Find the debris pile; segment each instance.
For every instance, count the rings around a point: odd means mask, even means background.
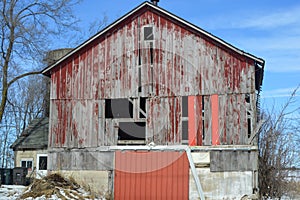
[[[69,199],[76,199],[80,200],[91,199],[95,199],[95,195],[91,195],[91,192],[85,190],[77,183],[75,181],[72,177],[67,179],[60,175],[60,174],[55,173],[50,175],[49,175],[41,179],[34,180],[33,182],[23,193],[20,197],[20,199],[25,199],[30,197],[33,198],[43,197],[53,199],[51,198],[58,199],[66,200]]]

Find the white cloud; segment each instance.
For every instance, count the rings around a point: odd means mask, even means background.
[[[298,87],[290,87],[288,88],[282,88],[271,90],[263,91],[262,94],[262,98],[271,98],[286,97],[290,97],[293,92]],[[300,96],[299,90],[298,90],[295,96]]]
[[[241,23],[235,25],[239,28],[255,28],[264,29],[275,28],[289,25],[298,24],[299,24],[300,20],[300,7],[294,7],[296,8],[289,9],[287,10],[274,12],[266,15],[257,15],[259,14],[253,15],[256,17],[247,19]],[[266,12],[264,13],[268,13],[270,12]]]

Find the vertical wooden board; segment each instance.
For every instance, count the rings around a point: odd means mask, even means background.
[[[115,166],[114,197],[116,199],[188,199],[189,169],[188,161],[185,153],[179,152],[144,152],[140,151],[136,152],[125,152],[117,151],[115,154]]]
[[[166,137],[167,139],[167,143],[170,144],[177,144],[181,143],[181,132],[182,134],[181,125],[181,98],[179,97],[170,97],[166,100],[168,100],[168,105],[169,115],[167,125],[168,128]]]
[[[91,99],[93,97],[92,92],[92,88],[93,88],[92,84],[93,76],[93,65],[92,61],[93,57],[91,56],[93,56],[92,52],[93,48],[91,45],[86,51],[86,57],[84,63],[85,75],[86,79],[85,80],[84,99]]]
[[[146,101],[146,107],[148,118],[147,116],[146,123],[146,144],[149,144],[150,142],[154,142],[154,122],[153,117],[151,117],[150,113],[153,113],[153,109],[154,99],[150,98],[147,98]]]
[[[202,116],[202,110],[200,113],[199,111],[195,109],[195,100],[196,102],[195,96],[188,96],[188,134],[189,146],[196,146],[197,144],[197,137],[196,132],[197,134],[196,123],[196,117],[195,113],[201,114]]]
[[[67,146],[66,139],[67,139],[66,137],[67,131],[66,133],[67,126],[67,122],[69,114],[69,111],[67,105],[68,105],[66,100],[60,100],[59,102],[61,106],[61,113],[59,115],[60,128],[59,139],[59,146],[61,147],[65,147]]]
[[[240,107],[239,99],[237,95],[234,95],[233,100],[233,112],[232,114],[234,118],[233,119],[234,126],[233,135],[234,133],[233,140],[233,144],[239,144],[240,140],[240,125],[241,127],[240,121],[240,117],[239,113]]]
[[[52,147],[60,147],[60,140],[61,122],[61,115],[62,111],[61,104],[58,100],[52,100],[51,107],[51,113],[53,117],[51,119],[50,134],[49,139],[50,137],[49,146]]]
[[[72,88],[73,90],[72,83],[72,62],[68,62],[68,64],[66,66],[66,87],[65,85],[66,89],[66,99],[71,99],[72,97]]]
[[[233,119],[232,111],[233,109],[233,104],[232,95],[227,95],[226,98],[227,105],[225,122],[226,124],[226,143],[229,145],[233,144],[233,139],[232,141],[233,135],[233,126],[234,128]]]
[[[97,139],[97,146],[104,146],[105,144],[105,100],[98,100],[98,116],[94,116],[97,117],[98,117],[98,132],[96,133],[98,138]]]
[[[97,40],[97,42],[92,48],[92,62],[91,66],[92,72],[91,89],[91,93],[92,99],[96,99],[95,100],[99,99],[99,86],[100,80],[99,73],[100,69],[99,64],[99,43]]]
[[[61,99],[65,99],[66,97],[66,73],[67,69],[66,64],[62,65],[61,64],[60,73],[60,80],[58,84],[59,84],[59,98]]]
[[[221,145],[226,145],[226,120],[227,100],[226,95],[219,95],[219,129],[220,141]]]
[[[204,136],[203,145],[211,145],[212,143],[212,139],[211,135],[212,131],[211,122],[212,119],[211,114],[211,105],[210,96],[203,96],[204,100]]]
[[[162,145],[166,144],[167,140],[167,136],[169,131],[169,108],[168,99],[164,98],[150,98],[150,105],[151,105],[150,109],[148,113],[149,122],[148,129],[148,134],[152,136],[153,138],[154,143],[158,145]]]
[[[116,35],[115,42],[115,46],[117,47],[115,53],[116,54],[115,61],[116,70],[115,77],[115,84],[116,88],[115,89],[116,93],[116,97],[120,98],[121,96],[125,96],[126,92],[121,80],[123,79],[122,69],[126,68],[125,67],[123,64],[123,58],[125,51],[124,45],[125,45],[124,31],[124,27],[123,27],[119,29],[115,35]]]
[[[240,121],[240,140],[239,144],[244,145],[246,145],[248,141],[248,128],[247,113],[246,102],[245,98],[245,94],[240,94],[239,97],[240,107],[239,111]]]
[[[104,59],[105,75],[105,79],[104,83],[105,85],[103,89],[104,93],[104,98],[110,98],[111,96],[112,91],[111,90],[111,83],[112,85],[111,79],[112,75],[111,73],[112,55],[111,51],[112,36],[108,34],[107,35],[104,41],[105,43],[105,55]]]
[[[49,143],[49,148],[54,147],[55,147],[55,134],[58,121],[57,119],[58,113],[57,107],[55,103],[55,100],[51,100],[50,107],[50,112],[52,117],[49,120],[49,135],[48,140],[49,138],[48,145]]]
[[[202,112],[202,100],[203,96],[195,96],[195,112],[194,110],[195,115],[195,119],[196,133],[197,145],[202,146],[203,144],[203,129]]]
[[[84,75],[86,75],[85,72],[85,67],[86,55],[86,51],[82,51],[79,57],[79,66],[78,71],[80,79],[79,80],[78,89],[79,99],[83,99],[85,95],[85,91],[84,90],[86,86],[86,82],[85,81],[87,77]]]
[[[224,77],[224,65],[223,50],[219,48],[221,47],[216,47],[215,46],[216,50],[215,62],[217,66],[218,80],[217,85],[218,83],[218,91],[217,89],[218,94],[222,94],[226,93],[226,87],[224,83],[225,78]]]
[[[98,88],[99,95],[98,95],[100,100],[101,99],[105,97],[105,83],[106,67],[105,63],[106,57],[105,57],[106,55],[105,40],[103,40],[99,42],[98,47],[98,54],[96,55],[98,58],[98,67],[97,67],[99,71],[98,82],[99,80],[99,90]]]
[[[51,76],[51,97],[49,98],[54,99],[58,99],[60,94],[60,67],[58,67],[53,73]]]
[[[105,122],[105,145],[117,145],[117,140],[114,139],[118,136],[115,133],[114,121],[111,119],[106,119]]]
[[[131,61],[130,64],[131,66],[128,71],[128,75],[130,92],[133,97],[137,97],[138,95],[138,65],[139,60],[138,56],[139,48],[139,40],[138,40],[140,32],[140,27],[137,27],[139,18],[136,18],[136,19],[132,21],[130,32],[132,34],[130,35],[131,41],[132,46],[130,50],[130,57]]]
[[[79,89],[80,81],[81,77],[80,79],[79,66],[79,56],[74,56],[72,64],[72,86],[74,89],[72,91],[72,96],[74,99],[78,99],[80,95]]]

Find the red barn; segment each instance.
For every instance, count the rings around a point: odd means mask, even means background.
[[[74,173],[76,177],[88,181],[97,190],[101,190],[99,183],[117,199],[192,199],[196,196],[212,199],[237,198],[254,193],[257,189],[257,153],[256,132],[260,89],[263,77],[264,60],[241,50],[227,43],[221,39],[161,8],[148,2],[145,2],[122,17],[45,69],[43,73],[51,78],[51,91],[49,149],[49,168],[52,172],[57,170]]]

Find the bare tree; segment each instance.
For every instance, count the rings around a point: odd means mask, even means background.
[[[0,121],[1,123],[7,102],[8,95],[10,86],[18,80],[26,76],[40,73],[40,70],[33,70],[31,66],[35,65],[42,57],[49,48],[50,41],[55,37],[64,33],[68,30],[75,28],[74,24],[76,20],[72,13],[72,6],[78,2],[78,0],[6,0],[2,0],[0,3],[0,78],[1,76],[0,85],[1,98],[0,103]]]
[[[293,91],[293,92],[287,101],[277,113],[274,109],[267,113],[263,113],[261,117],[264,121],[259,133],[259,175],[260,193],[262,197],[280,198],[284,195],[287,195],[291,193],[293,188],[289,187],[292,180],[288,177],[292,168],[299,164],[300,153],[299,138],[300,140],[299,130],[299,114],[300,108],[296,101],[296,94],[298,88]]]

